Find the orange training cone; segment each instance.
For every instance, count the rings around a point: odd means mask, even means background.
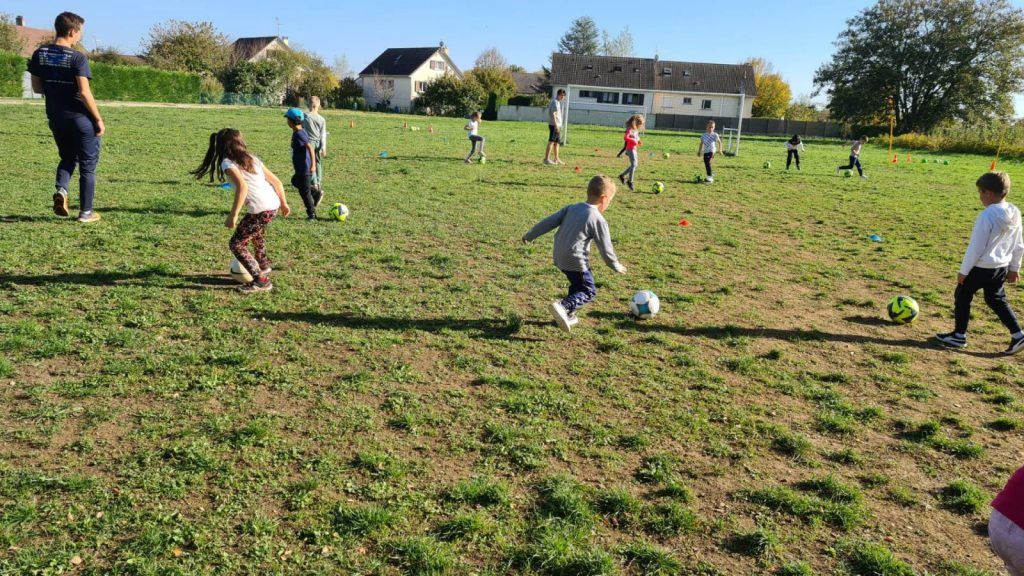
[[[403,124],[403,129],[408,129],[408,124],[409,123],[405,122]]]
[[[349,125],[350,128],[354,128],[354,121],[350,120]]]
[[[909,163],[913,162],[912,161],[911,154],[908,153],[907,156],[906,162]]]
[[[432,125],[429,125],[428,128],[428,133],[433,134],[434,131]]]
[[[993,160],[990,166],[990,171],[995,171],[996,167],[996,162],[997,161]]]
[[[893,164],[897,164],[898,162],[898,154],[894,154],[892,161]]]
[[[678,225],[683,227],[687,227],[691,225],[691,223],[686,219],[684,218],[680,220]]]
[[[582,170],[580,166],[576,166],[574,169],[575,172],[578,173],[582,172]]]

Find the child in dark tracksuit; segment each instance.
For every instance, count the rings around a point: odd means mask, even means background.
[[[801,169],[799,152],[804,151],[804,145],[799,135],[795,134],[786,144],[787,153],[786,170],[790,170],[791,163],[795,158],[796,168],[799,172]]]
[[[1005,201],[1011,185],[1009,176],[1002,172],[989,172],[981,176],[976,183],[980,200],[985,208],[978,216],[958,276],[958,283],[955,293],[955,328],[953,332],[936,335],[937,340],[949,347],[960,349],[965,348],[971,305],[976,292],[983,289],[986,304],[991,308],[1011,334],[1011,342],[1003,354],[1012,356],[1024,348],[1024,332],[1008,302],[1003,284],[1017,282],[1024,249],[1021,212],[1016,206]]]
[[[523,242],[527,243],[556,228],[553,253],[555,265],[565,274],[570,284],[568,295],[564,299],[552,301],[549,307],[557,324],[566,332],[579,322],[574,312],[596,297],[597,290],[589,264],[589,249],[592,241],[596,241],[604,261],[617,272],[624,275],[626,268],[618,260],[613,248],[607,223],[603,215],[616,193],[616,186],[607,176],[595,176],[588,183],[587,202],[575,204],[565,207],[541,221],[522,237]]]
[[[304,112],[298,108],[291,108],[284,114],[289,126],[292,130],[291,148],[294,173],[291,180],[303,201],[309,220],[316,220],[316,209],[322,198],[322,191],[312,189],[312,176],[316,170],[316,153],[308,135],[303,128]]]

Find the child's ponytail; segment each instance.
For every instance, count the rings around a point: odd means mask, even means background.
[[[212,183],[216,172],[219,172],[219,167],[220,163],[218,157],[218,132],[210,133],[208,149],[200,166],[196,169],[190,172],[198,181],[208,174]],[[222,180],[223,174],[219,173]]]

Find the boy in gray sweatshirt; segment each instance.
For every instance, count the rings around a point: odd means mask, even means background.
[[[597,291],[589,264],[589,249],[592,241],[596,241],[602,257],[608,266],[621,274],[626,273],[626,267],[619,262],[613,248],[608,225],[602,214],[608,208],[616,192],[616,187],[610,178],[599,174],[590,180],[587,191],[587,202],[569,205],[541,221],[522,237],[523,242],[527,243],[556,228],[553,255],[554,264],[565,274],[570,284],[567,296],[560,301],[555,300],[548,306],[556,322],[563,330],[569,331],[579,321],[574,312],[596,297]]]

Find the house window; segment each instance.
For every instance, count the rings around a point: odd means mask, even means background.
[[[692,98],[688,97],[684,97],[683,100],[683,104],[686,105],[692,105]]]
[[[712,107],[712,100],[706,99],[702,101],[702,110],[710,110]]]
[[[582,89],[579,93],[579,97],[584,98],[595,98],[595,97],[591,91],[583,90]]]
[[[446,70],[446,65],[444,61],[438,61],[430,60],[430,69],[437,71],[443,71],[442,72]]]
[[[644,105],[644,94],[628,93],[622,93],[622,105]]]
[[[415,90],[417,93],[421,93],[425,91],[428,85],[428,82],[422,81],[416,81],[415,84]]]
[[[597,103],[608,104],[619,104],[619,92],[593,92],[594,96],[596,99]]]

